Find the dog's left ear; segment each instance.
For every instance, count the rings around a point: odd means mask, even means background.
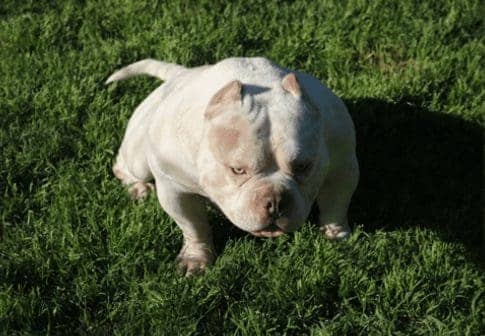
[[[302,92],[301,91],[300,84],[299,84],[295,74],[293,73],[288,73],[283,79],[281,83],[283,89],[290,93],[295,97],[301,97]]]

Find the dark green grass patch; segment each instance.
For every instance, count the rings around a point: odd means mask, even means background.
[[[110,0],[106,1],[0,1],[0,233],[0,331],[4,334],[220,334],[253,335],[271,334],[354,335],[394,334],[399,335],[485,335],[483,199],[484,63],[483,5],[478,1],[233,1],[186,1],[154,2]],[[177,226],[161,210],[154,194],[142,203],[132,202],[109,171],[132,110],[159,82],[142,77],[105,88],[103,82],[114,69],[148,56],[191,66],[215,62],[226,57],[263,55],[282,65],[314,74],[344,99],[355,121],[362,178],[349,212],[355,234],[346,242],[329,242],[319,234],[312,217],[298,233],[270,240],[256,239],[236,229],[218,213],[211,211],[219,259],[203,276],[188,279],[177,275],[174,261],[183,240]]]

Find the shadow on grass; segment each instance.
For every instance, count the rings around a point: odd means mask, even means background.
[[[362,224],[367,232],[377,229],[391,230],[416,226],[429,228],[438,231],[445,240],[462,242],[475,258],[480,257],[484,236],[481,209],[481,196],[483,165],[482,142],[482,130],[479,125],[453,116],[441,113],[433,113],[409,103],[413,99],[406,99],[402,102],[392,103],[374,99],[360,99],[345,101],[356,127],[358,149],[357,153],[361,169],[361,179],[353,200],[350,213],[353,223]]]
[[[438,231],[445,241],[462,241],[473,260],[483,265],[483,249],[484,233],[481,209],[481,195],[483,166],[482,145],[482,128],[478,125],[453,116],[440,113],[433,113],[418,107],[406,100],[402,102],[392,103],[370,98],[345,101],[356,125],[359,164],[361,169],[361,179],[357,190],[353,198],[349,214],[351,222],[362,225],[365,231],[370,232],[380,229],[389,231],[414,227],[423,227]],[[213,212],[211,216],[211,223],[224,223],[215,227],[216,251],[221,252],[228,237],[236,238],[248,235],[233,226],[223,216]],[[316,222],[315,210],[311,212],[310,221]]]

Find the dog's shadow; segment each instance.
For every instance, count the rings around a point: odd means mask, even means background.
[[[482,136],[483,131],[478,124],[443,113],[434,113],[419,107],[409,98],[395,104],[374,99],[362,99],[345,101],[355,123],[358,143],[357,153],[361,169],[361,179],[353,200],[350,214],[355,222],[363,225],[365,230],[385,229],[390,230],[419,226],[438,231],[444,239],[462,242],[473,255],[478,256],[484,240],[481,196],[483,167]]]
[[[443,113],[430,112],[412,103],[415,99],[409,98],[396,103],[369,98],[345,101],[355,123],[357,139],[357,151],[361,172],[361,178],[348,215],[352,224],[362,225],[364,231],[371,232],[378,229],[389,230],[405,229],[417,226],[437,231],[446,241],[459,241],[463,243],[472,258],[482,263],[480,256],[483,252],[484,236],[481,195],[483,183],[482,179],[483,169],[482,134],[483,130],[478,124]],[[219,252],[229,237],[234,238],[244,236],[245,233],[228,224],[217,225],[215,229],[216,248]],[[309,220],[314,221],[316,216],[314,211]],[[212,216],[211,220],[221,221],[220,217],[216,219]]]

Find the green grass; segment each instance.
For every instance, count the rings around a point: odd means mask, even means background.
[[[0,215],[2,234],[0,245],[0,331],[4,334],[114,334],[357,335],[485,335],[484,235],[482,213],[484,105],[484,8],[479,1],[236,1],[227,6],[224,1],[147,2],[122,0],[92,1],[0,1]],[[137,104],[160,83],[150,78],[139,78],[107,87],[102,82],[118,67],[149,56],[192,66],[235,56],[263,55],[282,65],[314,74],[345,99],[356,125],[362,178],[350,210],[353,237],[342,243],[327,242],[317,231],[313,215],[298,233],[270,240],[253,238],[241,232],[216,213],[211,212],[218,254],[216,264],[200,277],[185,278],[178,275],[174,261],[183,237],[173,221],[164,214],[153,195],[143,203],[132,202],[109,171],[129,117]]]

